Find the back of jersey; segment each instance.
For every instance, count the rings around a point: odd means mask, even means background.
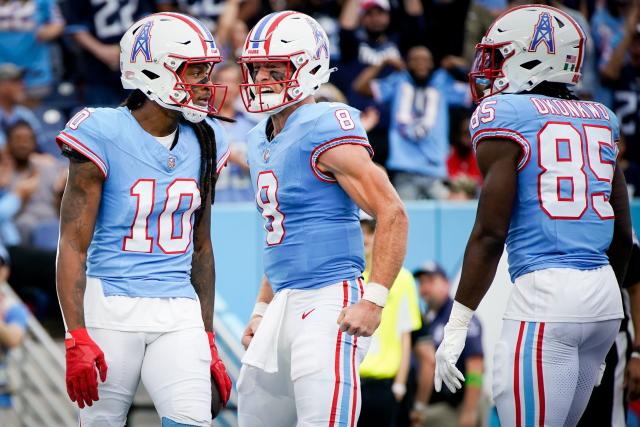
[[[549,268],[571,268],[581,270],[594,269],[608,264],[607,250],[612,239],[614,214],[609,200],[616,161],[619,124],[614,114],[600,103],[559,99],[538,95],[505,95],[489,97],[478,106],[471,119],[472,141],[475,149],[485,139],[506,138],[520,145],[523,151],[518,166],[518,186],[507,241],[509,268],[512,281],[529,272]]]

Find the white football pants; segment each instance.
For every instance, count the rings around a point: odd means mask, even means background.
[[[207,427],[211,426],[211,382],[210,371],[211,355],[206,334],[203,328],[192,328],[163,333],[131,332],[93,328],[88,328],[89,334],[103,351],[108,368],[107,378],[104,384],[98,380],[99,400],[80,410],[80,426],[85,427],[122,427],[125,423],[127,414],[141,378],[150,395],[160,418],[166,418],[183,424]]]
[[[500,339],[495,347],[493,375],[493,395],[501,425],[517,427],[532,426],[575,427],[585,409],[592,391],[604,367],[604,360],[616,337],[620,323],[619,319],[587,323],[559,323],[504,320]]]
[[[269,306],[243,360],[243,364],[238,382],[238,414],[240,427],[355,427],[361,407],[359,367],[368,349],[370,338],[352,336],[340,331],[337,320],[342,308],[356,303],[362,296],[362,284],[360,280],[350,280],[314,290],[283,290],[278,292]]]

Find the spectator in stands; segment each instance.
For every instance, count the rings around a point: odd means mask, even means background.
[[[7,128],[7,154],[10,160],[7,164],[11,171],[8,189],[14,189],[20,186],[22,182],[37,179],[39,184],[31,196],[26,200],[21,209],[14,219],[20,233],[22,245],[28,246],[32,243],[33,231],[44,224],[57,224],[59,219],[58,215],[60,198],[64,184],[64,176],[61,172],[58,164],[52,156],[35,153],[36,146],[35,135],[30,125],[25,122],[18,122]]]
[[[26,100],[26,93],[23,78],[24,74],[24,70],[11,63],[0,63],[0,149],[6,144],[6,131],[8,127],[19,121],[27,121],[34,130],[36,134],[40,133],[41,125],[31,110],[21,104]]]
[[[0,243],[9,246],[14,246],[20,244],[20,238],[19,233],[14,221],[15,216],[36,190],[39,184],[39,176],[35,175],[27,179],[22,180],[15,185],[9,188],[13,175],[13,162],[5,152],[0,151]]]
[[[480,407],[483,376],[483,357],[481,324],[474,315],[466,339],[465,348],[457,363],[457,367],[465,376],[462,392],[453,394],[445,388],[441,392],[431,391],[428,405],[424,406],[425,402],[421,402],[412,415],[414,426],[447,426],[476,427],[482,418]],[[453,306],[453,300],[450,295],[450,285],[444,269],[436,263],[429,261],[413,273],[419,284],[419,292],[429,310],[423,317],[423,328],[413,336],[417,342],[425,341],[433,346],[433,352],[440,344],[443,337],[443,330]],[[419,377],[418,386],[425,381],[433,385],[433,371],[428,378]]]
[[[5,291],[8,286],[6,282],[9,275],[9,260],[7,252],[0,242],[0,418],[2,425],[8,427],[20,425],[13,407],[8,371],[8,352],[12,349],[17,347],[22,343],[27,327],[27,309],[23,304],[10,298]]]
[[[64,22],[58,6],[55,0],[5,0],[0,3],[0,47],[0,63],[13,63],[26,70],[25,81],[27,93],[31,105],[37,104],[39,100],[51,92],[54,81],[50,43],[61,35],[64,29]]]
[[[403,0],[406,13],[402,18],[402,29],[406,32],[402,34],[390,32],[391,7],[388,0],[346,0],[339,18],[340,28],[339,38],[340,54],[339,71],[331,78],[338,88],[343,91],[349,101],[350,105],[363,111],[368,107],[374,105],[374,101],[356,91],[352,85],[353,79],[369,66],[380,66],[380,77],[386,76],[394,71],[393,63],[401,61],[400,44],[411,43],[400,39],[412,39],[420,36],[423,9],[420,0]],[[377,126],[367,134],[375,153],[374,161],[385,165],[388,153],[389,108],[385,105],[378,105],[380,120]]]
[[[461,111],[456,115],[452,114],[451,139],[451,149],[447,161],[448,177],[453,180],[462,177],[467,177],[473,180],[479,185],[482,181],[482,177],[473,150],[469,129],[469,125],[470,115],[468,111]]]
[[[63,4],[63,13],[67,22],[67,33],[71,34],[84,53],[79,60],[84,81],[84,103],[93,106],[111,106],[120,104],[125,99],[125,93],[122,88],[119,71],[120,51],[119,42],[123,34],[135,21],[148,14],[155,12],[155,0],[119,0],[115,2],[76,0],[66,0]]]
[[[228,167],[221,172],[216,185],[215,202],[235,202],[252,201],[256,198],[253,192],[247,159],[247,142],[246,138],[248,131],[254,127],[258,118],[246,112],[240,98],[239,84],[243,81],[240,67],[232,62],[225,62],[215,67],[213,81],[227,86],[227,98],[220,111],[220,116],[235,120],[235,122],[219,121],[226,131],[230,146],[228,156]]]
[[[446,99],[440,88],[432,84],[436,73],[432,73],[434,65],[430,51],[425,46],[417,46],[410,49],[407,56],[407,65],[399,58],[390,58],[377,65],[373,65],[363,70],[353,83],[354,88],[361,94],[372,96],[380,103],[391,103],[391,125],[389,133],[389,157],[385,166],[393,173],[392,181],[401,198],[405,200],[434,199],[445,199],[449,194],[444,182],[447,176],[446,162],[449,149],[449,117]],[[384,78],[379,78],[380,73],[387,64],[392,65],[397,71]]]
[[[597,69],[602,80],[607,81],[618,81],[623,66],[628,63],[628,49],[639,21],[640,15],[639,7],[636,0],[606,0],[596,11],[592,18],[591,29],[596,49]],[[613,101],[611,91],[608,87],[603,87],[596,95],[596,100],[612,107]]]
[[[620,130],[624,139],[623,146],[619,146],[621,163],[628,184],[634,187],[633,195],[640,196],[640,186],[638,186],[640,178],[638,169],[640,164],[640,32],[638,27],[626,29],[631,32],[629,36],[625,35],[617,48],[624,48],[629,60],[624,64],[619,64],[620,68],[611,69],[616,72],[616,79],[603,78],[602,85],[612,92],[612,109],[616,114],[620,123]]]
[[[394,427],[398,405],[405,395],[411,354],[411,332],[420,329],[421,325],[420,311],[415,283],[410,272],[405,269],[401,269],[390,291],[380,324],[371,339],[369,350],[360,367],[362,406],[358,423],[358,427]],[[376,222],[369,216],[363,213],[360,222],[364,238],[365,260],[364,282],[367,284],[371,266],[371,256]]]

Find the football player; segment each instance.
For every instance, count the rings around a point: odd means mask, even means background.
[[[493,396],[502,426],[540,425],[575,426],[585,408],[605,358],[617,334],[623,313],[619,285],[623,280],[632,245],[629,207],[624,177],[616,162],[619,123],[613,112],[599,103],[578,101],[568,87],[579,82],[587,35],[566,12],[543,5],[527,5],[513,8],[497,18],[476,48],[476,58],[469,78],[474,99],[480,102],[470,121],[472,140],[484,180],[476,221],[465,252],[461,278],[443,340],[436,354],[435,388],[439,391],[443,384],[454,392],[465,378],[454,366],[462,351],[471,317],[491,284],[506,241],[511,279],[515,284],[505,312],[501,336],[494,351]]]
[[[369,338],[378,326],[389,289],[401,267],[406,248],[407,218],[403,205],[383,170],[371,161],[372,150],[359,118],[360,112],[342,103],[315,102],[313,95],[329,78],[329,44],[326,33],[315,20],[301,12],[285,11],[263,17],[249,33],[240,62],[243,69],[242,97],[247,111],[269,114],[248,134],[248,158],[257,207],[263,218],[265,234],[264,253],[265,275],[253,314],[242,340],[247,348],[238,384],[238,413],[240,426],[353,426],[357,420],[361,403],[358,368],[368,348]],[[363,244],[358,206],[377,220],[369,282],[365,284],[359,279],[364,269]]]
[[[56,139],[70,160],[70,172],[61,207],[61,226],[57,266],[57,289],[67,331],[66,348],[66,378],[69,397],[79,405],[82,426],[122,426],[141,378],[165,426],[209,426],[211,422],[211,381],[215,382],[221,399],[226,403],[232,386],[215,346],[213,324],[214,280],[213,254],[210,236],[210,215],[216,177],[229,153],[220,124],[206,116],[219,110],[214,101],[223,99],[225,88],[209,81],[213,66],[222,60],[211,34],[197,20],[181,14],[158,13],[136,22],[121,39],[121,78],[124,88],[134,90],[120,108],[84,109],[71,119]]]

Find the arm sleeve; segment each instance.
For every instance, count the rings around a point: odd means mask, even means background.
[[[27,311],[25,307],[21,304],[14,304],[5,314],[5,323],[10,324],[16,325],[26,331],[27,325]]]
[[[45,5],[46,9],[43,14],[44,20],[43,18],[44,23],[56,23],[65,22],[59,7],[55,0],[49,0]]]
[[[63,152],[67,151],[70,149],[82,155],[94,163],[101,171],[106,179],[109,171],[104,138],[104,133],[100,125],[99,113],[92,109],[84,109],[74,116],[67,124],[64,130],[60,132],[56,138],[57,143]]]
[[[374,79],[371,83],[371,89],[375,100],[379,103],[387,103],[392,100],[399,83],[399,73],[396,72],[391,74],[386,77],[378,79]]]
[[[318,179],[325,182],[333,183],[337,182],[335,178],[321,171],[318,167],[318,162],[321,155],[329,150],[338,146],[347,144],[363,146],[368,152],[370,156],[373,157],[373,150],[369,142],[365,131],[360,122],[360,112],[353,108],[343,104],[337,103],[332,103],[330,108],[317,119],[314,129],[311,149],[310,167]]]
[[[0,222],[4,221],[9,220],[19,211],[22,205],[20,198],[12,192],[6,192],[0,196]]]
[[[474,152],[482,141],[486,139],[505,139],[510,140],[518,144],[521,148],[522,152],[517,169],[520,170],[527,164],[531,154],[531,146],[529,142],[522,134],[515,130],[515,125],[524,119],[518,116],[516,109],[506,100],[499,95],[486,99],[477,107],[472,116],[470,123],[470,130],[472,143]]]

